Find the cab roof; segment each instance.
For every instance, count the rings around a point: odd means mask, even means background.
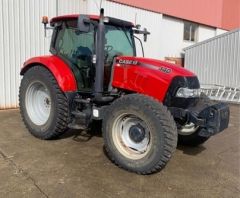
[[[55,24],[55,23],[63,21],[72,20],[78,20],[78,19],[80,15],[81,14],[74,14],[70,15],[64,15],[55,17],[50,20],[51,27],[52,26]],[[109,18],[109,23],[115,25],[119,26],[132,27],[134,26],[134,24],[130,22],[115,18],[111,17],[107,17]],[[87,16],[92,20],[98,21],[99,19],[99,15],[85,15]]]

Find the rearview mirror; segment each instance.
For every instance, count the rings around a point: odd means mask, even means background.
[[[147,40],[147,35],[151,33],[149,32],[148,32],[146,28],[144,28],[143,33],[144,38],[144,42],[148,41]]]
[[[136,27],[136,29],[140,30],[141,26],[142,25],[138,24],[134,27]]]
[[[84,15],[80,15],[78,19],[78,29],[82,32],[89,32],[90,30],[90,20],[88,16]]]
[[[150,31],[149,33],[145,27],[143,30],[140,30],[141,25],[140,27],[140,25],[136,25],[134,29],[133,30],[134,33],[137,34],[143,34],[144,42],[148,41],[147,40],[147,35],[151,34],[150,33]]]

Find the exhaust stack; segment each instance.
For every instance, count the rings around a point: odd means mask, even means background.
[[[101,100],[103,91],[104,75],[104,58],[105,54],[104,53],[105,37],[105,33],[104,16],[104,10],[102,7],[100,11],[100,15],[99,22],[97,32],[96,51],[96,65],[95,76],[94,89],[95,99],[97,100]]]

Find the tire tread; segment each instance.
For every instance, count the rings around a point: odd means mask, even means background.
[[[137,174],[142,174],[142,175],[155,173],[156,172],[162,169],[167,164],[176,148],[177,144],[177,128],[174,120],[167,108],[161,103],[155,99],[151,97],[143,95],[137,94],[129,94],[129,95],[121,97],[114,102],[116,104],[111,104],[118,106],[118,104],[126,103],[129,100],[133,100],[146,107],[152,111],[153,113],[158,119],[162,126],[165,140],[164,149],[164,153],[160,160],[155,164],[153,165],[151,169],[144,171],[136,171]],[[128,168],[127,166],[123,166],[118,163],[110,149],[108,145],[105,144],[105,149],[111,161],[114,163],[119,167],[126,169],[129,171],[134,172],[136,172]],[[107,115],[109,115],[111,111],[111,106],[108,110]],[[106,133],[104,128],[102,133]],[[166,116],[165,119],[162,115]],[[107,123],[107,120],[103,121]]]
[[[54,139],[63,134],[68,128],[69,115],[68,104],[67,98],[61,90],[56,80],[50,71],[43,66],[39,65],[37,65],[32,67],[28,70],[27,70],[25,74],[24,73],[23,81],[25,76],[28,72],[32,72],[36,75],[40,73],[47,79],[50,81],[52,86],[55,91],[56,95],[56,103],[58,108],[57,113],[57,117],[55,125],[53,130],[49,131],[43,135],[41,134],[38,135],[32,131],[24,115],[24,111],[23,106],[24,101],[22,100],[23,92],[23,83],[21,83],[20,88],[19,95],[19,99],[20,113],[23,121],[26,127],[30,133],[38,138],[46,140],[50,139]]]

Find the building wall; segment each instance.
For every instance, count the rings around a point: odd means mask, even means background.
[[[213,37],[217,35],[217,33],[216,28],[209,27],[200,25],[198,29],[198,42],[200,42]]]
[[[228,32],[228,31],[221,29],[217,28],[216,31],[216,36],[224,33]]]
[[[49,16],[49,18],[58,15],[73,13],[80,13],[85,14],[87,13],[96,14],[100,13],[97,5],[101,1],[97,0],[41,0],[0,0],[0,86],[0,109],[7,108],[13,108],[18,106],[18,91],[21,78],[19,74],[24,61],[31,57],[41,55],[48,54],[51,35],[51,31],[47,31],[47,38],[44,37],[44,30],[41,21],[41,16]],[[183,22],[179,19],[166,17],[161,14],[127,6],[103,0],[103,5],[107,15],[127,20],[136,23],[148,28],[151,33],[146,43],[143,42],[146,57],[156,58],[164,60],[165,56],[170,56],[179,57],[183,47],[193,44],[183,42]],[[214,34],[210,30],[203,27],[199,35],[203,39],[210,37]],[[139,44],[137,41],[138,56],[142,55]]]
[[[181,54],[184,53],[182,49],[191,45],[195,44],[195,42],[185,41],[183,39],[184,26],[184,22],[183,20],[167,16],[163,16],[163,20],[162,21],[159,25],[160,33],[158,38],[159,42],[158,42],[160,47],[159,51],[159,55],[158,58],[163,59],[166,57],[181,57]],[[199,25],[197,32],[197,41],[200,42],[226,32],[225,30],[218,29],[207,26],[201,25]],[[151,45],[150,42],[149,45]]]
[[[238,0],[223,0],[222,18],[222,26],[226,28],[224,29],[232,30],[238,28],[240,28],[240,1]]]
[[[0,108],[16,107],[18,103],[18,91],[20,79],[20,68],[26,58],[33,56],[37,54],[43,54],[47,52],[48,46],[48,38],[44,40],[43,33],[43,29],[40,21],[42,15],[55,16],[55,3],[51,0],[39,0],[35,1],[27,0],[18,1],[12,0],[1,0],[0,3],[0,62]]]
[[[44,38],[44,30],[41,21],[41,16],[48,16],[50,18],[59,14],[77,12],[75,13],[85,12],[86,5],[86,1],[82,0],[73,0],[69,1],[61,0],[55,1],[57,0],[0,0],[0,109],[9,108],[13,108],[18,106],[18,91],[21,77],[19,76],[21,66],[22,66],[25,60],[33,56],[48,54],[49,52],[49,46],[51,34],[49,30],[47,36],[48,37]]]
[[[153,0],[148,0],[146,5],[146,0],[110,0],[112,1],[149,10],[156,12],[165,14],[171,16],[188,20],[207,25],[208,26],[217,27],[221,29],[231,30],[233,29],[240,28],[240,0],[198,0],[200,1],[192,0],[157,0],[159,1]]]
[[[195,44],[194,42],[188,42],[183,40],[183,36],[184,26],[183,20],[153,12],[148,11],[117,3],[103,0],[102,5],[105,9],[106,16],[116,17],[121,19],[130,21],[134,23],[140,24],[148,29],[151,33],[148,38],[147,43],[143,42],[145,54],[146,57],[155,58],[164,60],[166,56],[167,57],[181,57],[182,49],[188,46]],[[217,35],[216,28],[200,25],[198,35],[199,41],[202,41]],[[87,13],[99,14],[99,9],[96,4],[96,2],[101,2],[96,0],[97,1],[88,1],[87,9]],[[139,44],[137,47],[138,56],[142,56],[141,50]],[[138,44],[138,41],[135,42]]]
[[[137,24],[141,24],[143,26],[141,27],[146,27],[151,33],[152,34],[148,36],[148,40],[147,42],[143,42],[142,35],[139,36],[143,43],[145,54],[146,57],[159,58],[160,53],[159,52],[161,48],[158,41],[159,40],[159,36],[161,33],[161,28],[160,28],[162,21],[162,14],[159,14],[140,9],[111,2],[103,0],[102,4],[102,8],[103,6],[105,10],[105,15],[129,21]],[[98,1],[88,1],[88,5],[87,12],[90,13],[95,14],[99,14],[99,8],[97,7],[95,2],[100,2]],[[136,40],[137,48],[137,54],[138,56],[142,56],[142,51],[139,44],[139,41]]]
[[[72,14],[86,14],[87,12],[87,0],[55,0],[57,4],[56,7],[56,9],[57,15]]]
[[[239,57],[240,49],[240,29],[215,37],[215,38],[204,41],[185,49],[186,53],[185,54],[185,67],[195,72],[198,76],[201,84],[206,85],[216,85],[227,86],[236,88],[240,88],[240,84],[239,80],[240,76],[240,55]]]
[[[159,56],[163,61],[165,57],[181,57],[182,48],[186,46],[188,46],[192,44],[192,42],[184,42],[183,39],[183,34],[184,26],[183,21],[175,18],[165,16],[164,15],[162,23],[158,26],[161,30],[159,37],[159,44],[160,48],[159,52]]]

